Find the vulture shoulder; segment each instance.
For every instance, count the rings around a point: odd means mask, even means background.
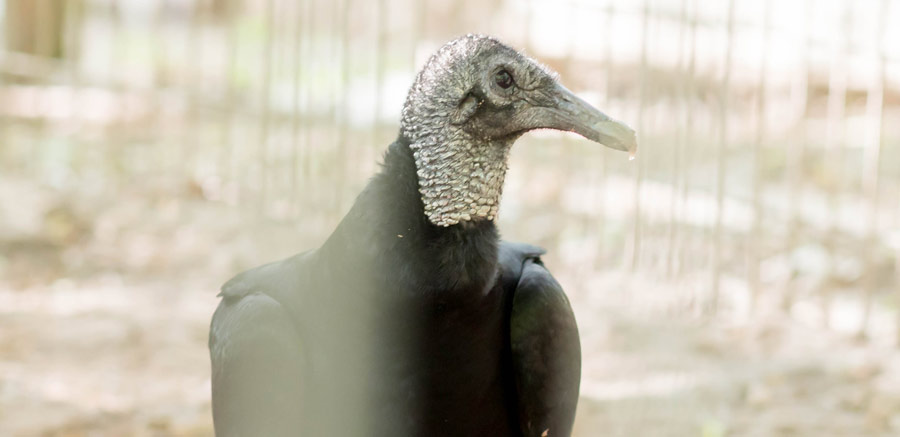
[[[306,255],[301,255],[258,267],[239,274],[223,285],[220,295],[222,299],[213,316],[210,329],[209,344],[212,373],[212,398],[216,436],[294,436],[303,423],[300,415],[302,386],[301,363],[303,359],[302,343],[291,309],[290,295],[302,295],[304,283],[297,275],[296,263],[302,264]]]
[[[510,323],[510,342],[520,428],[525,436],[567,436],[571,434],[579,392],[581,366],[579,337],[574,315],[564,291],[541,261],[542,249],[530,245],[502,243],[500,258],[503,267],[505,286],[514,285]]]

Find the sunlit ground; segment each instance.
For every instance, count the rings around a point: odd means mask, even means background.
[[[16,231],[17,239],[4,240],[4,272],[0,288],[0,351],[0,435],[209,435],[211,431],[209,366],[206,348],[208,326],[218,286],[234,272],[319,244],[328,225],[280,222],[234,213],[227,205],[202,199],[188,187],[130,189],[116,199],[91,198],[70,189],[63,194],[22,179],[4,177],[0,182],[6,232]],[[652,273],[641,274],[593,266],[601,258],[589,251],[619,232],[578,222],[571,211],[541,209],[542,195],[525,202],[528,185],[521,170],[512,170],[506,195],[511,211],[504,210],[501,227],[509,238],[540,240],[553,236],[517,223],[515,215],[544,212],[536,223],[579,238],[562,237],[546,261],[569,293],[578,318],[584,352],[582,391],[575,435],[774,436],[778,435],[831,436],[888,436],[900,429],[900,359],[891,333],[880,333],[867,343],[855,339],[859,301],[854,295],[834,295],[832,330],[822,329],[821,308],[814,296],[799,291],[787,314],[781,311],[780,291],[768,289],[750,317],[746,284],[738,278],[726,277],[718,316],[701,315],[708,275],[689,275],[674,281]],[[889,325],[893,313],[876,307],[873,326]],[[512,167],[535,146],[530,144],[514,157]],[[580,186],[545,195],[560,196]],[[605,228],[623,226],[612,218]]]

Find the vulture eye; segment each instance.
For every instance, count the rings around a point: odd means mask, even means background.
[[[514,82],[512,77],[508,71],[504,69],[497,72],[494,77],[495,82],[500,88],[507,89],[512,86]]]

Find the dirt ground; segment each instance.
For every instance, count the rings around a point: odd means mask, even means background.
[[[218,286],[233,273],[318,243],[313,232],[295,225],[258,221],[251,227],[243,216],[215,203],[138,192],[114,202],[85,198],[75,202],[51,190],[9,179],[0,185],[0,388],[0,436],[203,436],[212,434],[207,333]],[[674,284],[637,274],[586,272],[552,253],[546,261],[569,292],[579,320],[584,352],[582,395],[576,423],[576,436],[888,436],[900,434],[900,354],[892,341],[859,341],[851,335],[803,322],[804,302],[798,301],[787,315],[764,309],[752,318],[724,310],[718,317],[704,317],[691,310],[690,293],[665,293],[673,287],[691,291],[690,279]]]

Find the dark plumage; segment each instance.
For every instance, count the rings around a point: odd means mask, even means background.
[[[222,300],[211,322],[210,341],[214,421],[217,435],[413,436],[567,436],[571,432],[580,379],[580,349],[575,321],[566,296],[539,259],[544,250],[529,245],[501,242],[494,223],[510,145],[524,132],[538,128],[570,130],[618,149],[635,150],[634,132],[571,95],[544,67],[493,39],[470,35],[447,44],[433,57],[418,76],[405,105],[399,138],[387,149],[382,170],[374,176],[335,231],[320,248],[241,273],[222,286]]]

